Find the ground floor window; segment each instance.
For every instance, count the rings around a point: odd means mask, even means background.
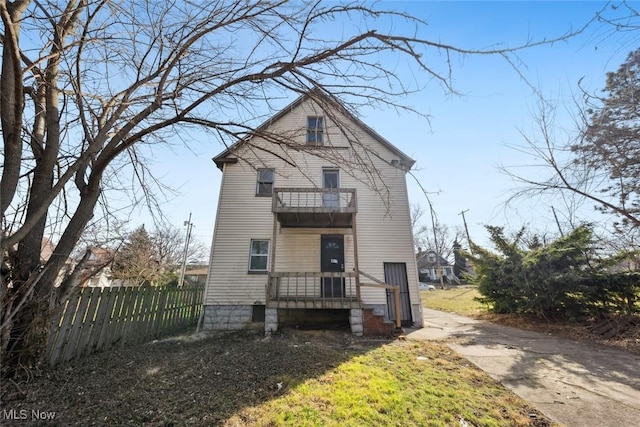
[[[252,239],[250,247],[249,268],[249,272],[268,272],[268,267],[269,240],[262,240]]]

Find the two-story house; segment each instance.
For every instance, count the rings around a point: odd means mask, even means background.
[[[406,325],[422,326],[420,297],[410,221],[406,176],[414,161],[349,112],[336,99],[315,88],[300,97],[259,127],[255,134],[233,145],[212,160],[223,173],[218,204],[204,303],[203,329],[237,329],[249,327],[252,322],[263,322],[266,333],[276,331],[280,323],[316,317],[326,312],[350,322],[353,333],[360,335],[367,326],[367,315],[373,315]]]
[[[454,266],[447,260],[433,250],[422,251],[419,247],[416,256],[416,260],[418,268],[418,274],[420,282],[439,282],[441,278],[446,278],[447,282],[460,280],[454,275]]]

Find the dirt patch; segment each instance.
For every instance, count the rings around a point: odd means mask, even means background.
[[[388,342],[384,340],[360,339],[348,333],[335,331],[293,331],[268,338],[257,332],[240,332],[232,334],[202,334],[162,340],[121,350],[107,351],[56,369],[42,372],[28,384],[5,385],[0,413],[2,426],[48,425],[71,426],[112,425],[135,426],[218,425],[242,408],[276,397],[306,378],[317,376],[359,353]],[[54,414],[53,419],[43,423],[38,417]]]

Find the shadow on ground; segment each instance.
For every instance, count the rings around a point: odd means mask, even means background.
[[[640,390],[640,357],[631,353],[596,344],[591,344],[559,338],[550,335],[487,323],[476,324],[474,330],[458,335],[460,345],[471,347],[481,344],[493,352],[488,354],[494,358],[509,357],[512,361],[502,363],[512,378],[522,377],[531,381],[536,386],[538,380],[547,376],[539,374],[554,371],[554,366],[560,366],[564,376],[573,375],[580,378],[583,386],[587,388],[596,387],[601,381],[613,381]],[[541,367],[542,360],[546,361]]]
[[[543,411],[552,418],[567,425],[636,425],[640,419],[640,357],[632,353],[597,344],[582,342],[556,337],[550,334],[531,331],[490,323],[452,314],[425,309],[427,327],[413,336],[418,339],[446,340],[450,347]]]
[[[257,332],[241,332],[230,334],[203,334],[165,340],[95,355],[45,373],[23,388],[27,395],[23,400],[4,401],[0,410],[4,414],[2,422],[3,426],[54,425],[66,426],[113,425],[217,425],[245,407],[252,406],[279,396],[309,378],[315,377],[355,356],[387,343],[387,340],[363,339],[342,331],[286,331],[267,339]],[[56,412],[54,420],[45,424],[32,418],[32,411]],[[7,410],[20,417],[24,413],[25,419],[9,420]]]

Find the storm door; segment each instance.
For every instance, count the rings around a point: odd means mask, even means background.
[[[401,287],[400,288],[400,300],[401,314],[400,318],[403,327],[408,327],[412,325],[411,307],[407,275],[406,264],[404,263],[384,263],[384,267],[385,283]],[[391,289],[387,289],[387,302],[389,318],[390,320],[395,321],[395,315],[394,294]]]

